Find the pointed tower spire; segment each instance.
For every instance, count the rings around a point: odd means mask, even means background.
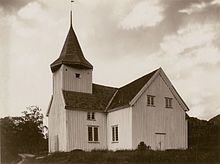
[[[62,64],[64,64],[74,68],[85,69],[93,69],[93,66],[88,62],[84,56],[79,43],[76,35],[73,29],[72,22],[72,11],[71,9],[70,16],[70,28],[65,41],[64,45],[60,54],[59,58],[56,60],[50,65],[52,72],[54,72],[60,68]],[[70,1],[73,2],[73,0]]]
[[[72,28],[72,5],[74,1],[75,0],[71,0],[71,4],[70,15],[70,25]]]
[[[72,28],[72,9],[70,12],[70,25]]]

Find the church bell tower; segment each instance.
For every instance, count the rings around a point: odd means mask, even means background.
[[[76,35],[73,28],[72,21],[72,12],[71,10],[70,17],[70,28],[63,47],[60,55],[58,59],[53,62],[50,66],[53,74],[53,95],[60,94],[63,90],[76,92],[91,93],[92,93],[92,76],[93,66],[88,62],[84,56]]]

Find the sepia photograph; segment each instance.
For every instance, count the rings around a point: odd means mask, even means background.
[[[2,164],[58,164],[63,163],[84,164],[88,163],[97,164],[204,164],[220,164],[220,0],[55,0],[0,0],[0,136],[0,159]]]

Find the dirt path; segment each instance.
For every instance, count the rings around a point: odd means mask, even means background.
[[[27,162],[29,157],[30,160],[30,158],[34,158],[36,156],[32,154],[18,154],[21,158],[22,156],[22,160],[17,163],[18,164],[25,164],[25,162]]]

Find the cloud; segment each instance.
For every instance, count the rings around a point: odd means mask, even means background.
[[[46,14],[41,4],[37,2],[31,2],[29,3],[18,11],[18,13],[17,13],[19,17],[20,18],[24,20],[29,20],[29,21],[33,20],[38,21],[43,21],[41,20],[45,19]]]
[[[174,55],[170,55],[162,53],[154,54],[147,56],[143,62],[139,62],[139,65],[146,63],[152,62],[155,68],[162,67],[177,90],[190,109],[188,113],[190,116],[197,117],[201,119],[208,119],[220,113],[219,108],[220,104],[219,99],[220,88],[218,87],[220,79],[218,75],[220,71],[220,67],[216,64],[220,62],[220,53],[219,49],[211,46],[207,46],[207,47],[202,48],[189,53],[194,53],[195,56],[193,57],[187,54],[182,56]],[[153,66],[146,66],[148,69]]]
[[[165,1],[161,1],[161,3],[165,8],[164,15],[164,19],[162,23],[163,24],[164,22],[165,26],[161,29],[167,28],[165,29],[171,29],[167,32],[173,32],[177,31],[180,27],[185,25],[189,23],[189,22],[194,23],[203,23],[201,24],[215,22],[219,20],[219,15],[220,5],[217,5],[211,4],[212,0],[167,0]],[[187,13],[187,12],[191,14],[187,14]]]
[[[210,3],[214,5],[218,4],[219,5],[220,4],[220,0],[214,0]]]
[[[191,4],[191,5],[186,8],[181,9],[177,12],[184,13],[185,13],[189,15],[197,13],[203,13],[201,12],[205,11],[215,8],[219,8],[220,6],[219,7],[220,3],[220,0],[214,0],[212,1],[208,0],[210,1],[205,1],[195,2]]]
[[[212,24],[207,24],[203,25],[199,24],[188,24],[187,26],[178,30],[176,34],[165,36],[162,42],[161,44],[160,42],[161,49],[166,53],[171,54],[178,54],[182,53],[186,50],[188,49],[195,48],[206,45],[213,41],[214,40],[217,33],[216,34],[216,30],[220,27]]]
[[[178,11],[181,13],[187,13],[189,15],[193,13],[194,12],[198,12],[204,9],[208,4],[204,2],[200,2],[202,3],[196,3],[192,4],[189,8],[182,9]]]
[[[159,0],[151,1],[145,0],[135,4],[135,5],[126,17],[122,19],[121,23],[120,21],[120,26],[125,29],[131,29],[141,27],[150,27],[155,26],[163,20],[163,14],[164,8],[160,5]]]
[[[220,102],[218,101],[219,97],[220,88],[218,87],[220,79],[220,77],[216,75],[219,74],[220,69],[219,65],[220,61],[220,47],[217,47],[216,43],[216,39],[217,35],[220,31],[219,29],[220,24],[217,22],[214,24],[203,24],[193,23],[189,22],[189,24],[185,26],[180,27],[175,34],[165,36],[160,44],[160,49],[155,53],[147,57],[146,56],[146,61],[156,61],[157,67],[162,66],[168,74],[175,87],[176,87],[180,94],[189,106],[190,110],[190,116],[194,116],[205,119],[215,116],[219,111]]]
[[[121,86],[159,67],[163,68],[183,98],[190,107],[192,115],[207,119],[217,113],[220,105],[218,100],[219,96],[218,77],[220,65],[219,56],[220,43],[219,20],[219,10],[220,6],[217,1],[207,0],[158,0],[154,1],[138,0],[80,0],[75,3],[73,13],[73,22],[75,31],[85,56],[94,66],[94,82],[107,85],[116,86]],[[7,60],[1,67],[6,78],[0,83],[8,90],[10,95],[6,99],[7,93],[0,95],[5,101],[5,107],[0,108],[7,109],[5,113],[18,113],[27,105],[38,104],[46,111],[52,88],[51,79],[51,73],[49,68],[49,64],[58,57],[69,28],[69,4],[63,1],[46,0],[5,0],[0,2],[6,3],[0,7],[0,25],[1,31],[0,46],[4,48],[1,54],[11,54],[6,56]],[[178,12],[181,10],[188,9],[193,5],[199,4],[206,4],[201,9],[190,14]],[[6,61],[4,57],[0,56],[2,60]],[[8,80],[6,86],[5,79]]]
[[[31,2],[35,1],[37,0],[0,0],[0,9],[2,9],[5,15],[6,14],[11,14],[15,13],[19,10],[26,5]]]
[[[193,73],[189,80],[191,81],[191,85],[190,87],[185,89],[188,94],[190,94],[190,98],[187,98],[188,101],[190,106],[191,110],[189,113],[190,115],[197,116],[197,117],[205,119],[210,118],[220,113],[219,108],[220,104],[218,100],[219,98],[220,87],[217,87],[220,80],[220,76],[216,76],[219,72],[219,70],[209,65],[211,67],[206,66],[194,68],[194,70],[192,70]]]

